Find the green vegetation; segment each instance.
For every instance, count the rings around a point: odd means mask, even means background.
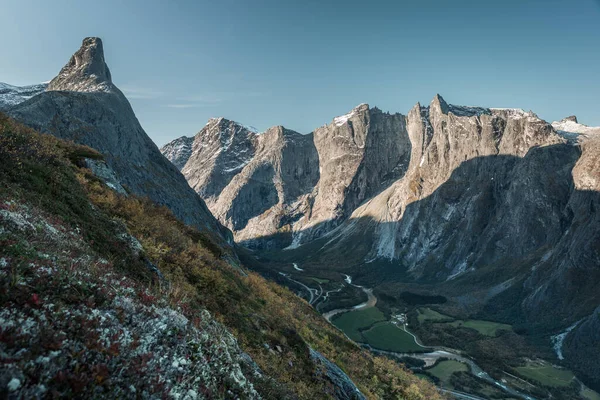
[[[366,339],[367,343],[375,348],[383,350],[403,353],[404,352],[418,352],[427,350],[427,349],[418,345],[413,336],[408,333],[401,328],[389,322],[385,322],[383,323],[379,323],[366,331],[362,332],[363,337]]]
[[[438,322],[443,321],[452,321],[453,319],[452,317],[442,314],[436,311],[429,308],[420,308],[417,310],[418,316],[418,323],[422,323],[426,321],[434,321]]]
[[[488,382],[473,375],[469,372],[461,371],[452,374],[450,378],[450,386],[455,390],[468,393],[473,394],[486,399],[505,399],[507,394],[498,387]]]
[[[581,395],[585,398],[589,400],[600,400],[600,394],[588,388],[586,388],[582,390]]]
[[[357,342],[363,342],[364,340],[360,331],[370,327],[378,322],[385,321],[386,319],[383,313],[377,307],[374,307],[362,310],[350,311],[333,318],[332,323],[346,334],[351,339]]]
[[[500,330],[512,331],[512,327],[510,325],[488,321],[478,320],[469,320],[465,321],[461,320],[458,320],[447,324],[456,327],[468,328],[473,329],[483,335],[493,337],[498,336]]]
[[[314,277],[311,277],[309,278],[315,281],[320,284],[323,284],[328,283],[331,281],[328,279],[326,279]]]
[[[562,387],[569,386],[574,378],[573,373],[569,370],[556,367],[546,362],[530,362],[525,366],[517,367],[516,369],[523,377],[531,379],[540,383],[543,385],[553,387]]]
[[[250,355],[263,372],[264,378],[255,378],[254,387],[267,399],[289,398],[310,399],[329,398],[332,387],[310,360],[309,349],[314,348],[342,368],[369,399],[384,398],[402,398],[408,400],[436,399],[441,398],[434,387],[414,376],[397,363],[383,357],[375,357],[349,341],[308,305],[288,290],[250,271],[231,266],[225,259],[227,250],[220,248],[211,236],[183,224],[166,208],[133,196],[121,196],[110,189],[82,166],[81,157],[102,157],[92,150],[37,133],[16,123],[0,113],[0,199],[10,213],[13,202],[49,214],[48,220],[66,232],[78,231],[86,244],[116,272],[134,281],[130,286],[144,288],[142,300],[163,296],[170,306],[181,311],[194,326],[205,309],[233,333],[242,349]],[[14,267],[15,282],[32,257],[27,247],[8,237],[0,237],[0,254]],[[79,376],[84,366],[66,362],[58,378],[70,390],[76,390],[80,383],[70,378]],[[106,369],[91,376],[90,386],[83,386],[88,393],[93,393],[118,370]],[[10,288],[21,291],[20,298],[38,307],[38,295],[25,285]],[[42,337],[54,348],[59,348],[65,343],[56,340],[62,328],[55,326]],[[85,290],[63,293],[77,302],[97,302]],[[133,236],[141,243],[143,250],[138,254],[132,253],[130,244],[122,238],[124,231]],[[369,316],[372,323],[383,319],[383,314],[377,309],[356,312]],[[170,284],[164,285],[147,267],[148,263],[156,265]],[[74,257],[68,267],[75,271],[80,268],[80,259]],[[3,289],[4,301],[12,301],[14,293]],[[90,345],[97,345],[99,337],[90,337]]]
[[[467,372],[469,371],[469,367],[465,364],[461,362],[453,360],[445,360],[439,362],[434,366],[426,371],[439,379],[442,383],[446,384],[446,385],[450,383],[451,376],[456,372],[464,371]]]
[[[433,379],[429,376],[425,374],[419,373],[415,373],[415,375],[421,379],[428,381],[433,383]]]

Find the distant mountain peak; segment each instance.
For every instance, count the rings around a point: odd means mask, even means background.
[[[45,91],[47,86],[45,83],[25,86],[15,86],[0,82],[0,110],[6,110],[31,98]]]
[[[333,122],[338,126],[342,126],[343,125],[355,115],[361,112],[363,112],[369,110],[369,105],[365,103],[361,103],[355,107],[348,113],[334,118]]]
[[[88,92],[110,91],[113,87],[110,71],[105,61],[102,40],[96,37],[87,37],[83,41],[81,46],[78,51],[74,53],[67,64],[63,67],[58,75],[48,84],[47,91],[65,91]]]
[[[258,133],[258,129],[252,126],[245,125],[241,123],[236,121],[230,120],[224,117],[213,117],[208,120],[205,126],[214,125],[218,125],[222,123],[227,124],[233,124],[237,126],[245,129],[253,133]]]
[[[436,94],[430,104],[430,111],[435,110],[442,114],[448,114],[449,108],[449,106],[440,94]]]
[[[574,115],[572,115],[562,119],[560,122],[566,122],[570,121],[576,123],[578,123],[578,120],[576,116]]]

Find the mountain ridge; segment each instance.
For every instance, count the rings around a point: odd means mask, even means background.
[[[172,209],[175,214],[185,222],[212,233],[224,243],[231,242],[231,234],[212,216],[202,200],[191,190],[183,177],[171,163],[165,159],[141,126],[129,102],[120,90],[113,84],[110,72],[104,58],[103,47],[101,38],[90,37],[83,40],[81,46],[73,55],[55,78],[50,81],[45,91],[8,109],[7,114],[39,131],[87,145],[101,152],[106,158],[106,164],[113,170],[122,186],[138,195],[145,196]]]

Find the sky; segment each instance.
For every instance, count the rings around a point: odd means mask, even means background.
[[[0,0],[1,19],[0,28],[0,81],[20,86],[51,80],[88,35],[103,38],[106,59],[115,84],[127,95],[144,129],[159,146],[179,136],[197,134],[209,118],[221,116],[264,130],[278,124],[305,134],[364,102],[386,111],[406,113],[417,101],[427,105],[438,92],[451,104],[491,107],[515,107],[534,111],[549,122],[575,113],[581,123],[600,127],[600,0],[470,0],[373,1],[281,0],[158,1],[120,0]]]

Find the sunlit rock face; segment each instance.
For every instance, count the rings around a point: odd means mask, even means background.
[[[274,127],[260,133],[238,123],[222,118],[211,119],[194,138],[191,153],[182,170],[190,185],[204,198],[212,212],[223,224],[232,229],[237,240],[250,247],[294,247],[326,234],[350,216],[354,209],[385,186],[404,174],[410,160],[410,143],[406,127],[406,117],[400,114],[389,114],[363,104],[309,134],[303,135],[280,126]],[[181,138],[162,147],[161,151],[175,163],[181,164],[184,160],[172,150],[181,144]]]
[[[228,241],[230,234],[210,213],[203,201],[189,186],[177,168],[165,158],[140,125],[128,101],[119,89],[113,84],[110,71],[105,61],[102,42],[99,38],[86,38],[79,49],[55,78],[47,86],[46,91],[11,108],[8,113],[16,119],[40,131],[87,145],[101,152],[125,189],[141,196],[146,196],[158,203],[169,207],[181,220]]]

